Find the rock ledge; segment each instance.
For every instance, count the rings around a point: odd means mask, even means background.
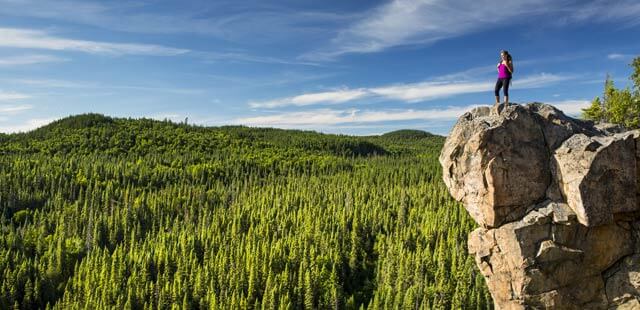
[[[440,156],[444,180],[452,196],[462,202],[473,219],[481,226],[470,234],[468,247],[487,283],[497,309],[553,308],[574,309],[640,308],[640,202],[638,198],[640,170],[640,131],[622,132],[568,117],[552,106],[540,103],[510,105],[498,114],[486,107],[477,108],[461,116],[446,141]]]

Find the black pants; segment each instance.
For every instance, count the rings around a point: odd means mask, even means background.
[[[498,97],[499,95],[500,88],[504,87],[504,96],[509,96],[508,92],[509,86],[511,79],[511,77],[507,77],[509,78],[498,78],[498,79],[495,86],[495,96]]]

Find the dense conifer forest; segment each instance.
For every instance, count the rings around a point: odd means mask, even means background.
[[[323,309],[490,309],[493,303],[466,247],[467,234],[476,226],[461,206],[450,197],[441,179],[441,169],[437,159],[444,138],[419,131],[398,131],[379,136],[363,137],[339,136],[300,131],[238,127],[200,127],[166,121],[121,119],[89,114],[65,118],[28,133],[0,136],[0,309]]]

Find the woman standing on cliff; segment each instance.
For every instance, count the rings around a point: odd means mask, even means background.
[[[495,91],[496,103],[494,107],[498,107],[500,104],[500,98],[499,93],[501,88],[505,89],[504,90],[504,107],[508,106],[509,98],[508,100],[509,95],[508,92],[509,86],[513,72],[514,68],[512,58],[508,51],[502,50],[500,56],[501,58],[499,63],[497,65],[498,79],[495,86]]]

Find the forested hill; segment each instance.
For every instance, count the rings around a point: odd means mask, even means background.
[[[368,137],[337,136],[303,131],[238,127],[202,127],[155,120],[110,118],[96,113],[65,118],[30,132],[0,136],[0,309],[57,308],[191,309],[406,308],[488,308],[492,304],[483,281],[466,252],[466,236],[475,226],[463,208],[450,198],[442,181],[437,157],[445,138],[420,131],[404,130]]]
[[[271,149],[280,155],[292,152],[301,152],[305,155],[365,156],[393,154],[410,151],[415,147],[398,148],[397,145],[406,142],[431,146],[442,144],[442,138],[423,131],[411,130],[401,130],[385,134],[381,136],[361,137],[330,135],[307,131],[275,129],[271,128],[251,128],[240,126],[203,127],[149,119],[133,119],[113,118],[98,114],[86,114],[64,118],[27,133],[8,135],[0,135],[3,153],[83,154],[100,153],[108,155],[125,154],[139,156],[150,154],[182,153],[203,156],[237,153],[242,153],[249,150],[260,153],[267,152]]]

